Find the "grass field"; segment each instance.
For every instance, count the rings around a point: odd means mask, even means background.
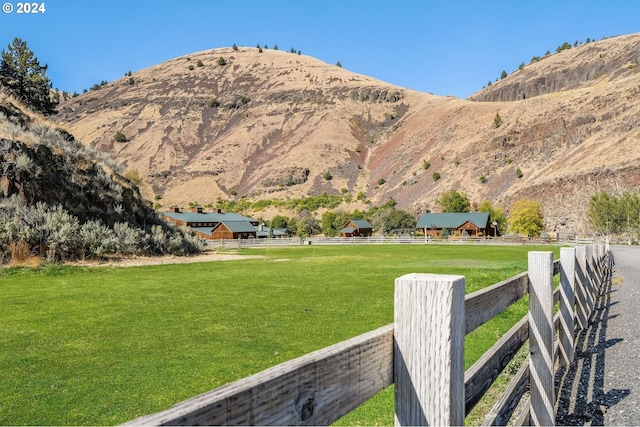
[[[234,261],[119,268],[91,268],[48,266],[38,269],[0,269],[0,304],[3,313],[0,322],[0,425],[109,425],[121,423],[141,415],[162,410],[182,400],[276,364],[363,333],[393,321],[393,286],[395,277],[414,272],[466,275],[468,293],[527,270],[527,251],[551,249],[534,247],[385,245],[381,246],[339,246],[247,249],[240,253],[264,258]],[[522,303],[466,338],[466,363],[469,367],[526,309]],[[393,393],[389,388],[338,423],[345,424],[378,425],[393,424]]]

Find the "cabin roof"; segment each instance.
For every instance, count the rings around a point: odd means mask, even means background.
[[[442,228],[456,229],[468,221],[470,222],[479,228],[487,228],[489,221],[489,213],[485,212],[468,212],[466,213],[424,213],[418,218],[417,228],[427,228],[444,229]]]

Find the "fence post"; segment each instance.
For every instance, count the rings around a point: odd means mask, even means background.
[[[574,356],[574,335],[575,329],[574,322],[575,292],[575,272],[576,248],[560,248],[560,300],[561,326],[559,334],[560,349],[563,356],[562,360],[564,365],[568,366],[573,362]]]
[[[529,328],[531,364],[530,369],[531,403],[530,412],[532,424],[550,426],[555,425],[554,396],[554,347],[553,343],[554,333],[553,308],[554,304],[553,291],[553,252],[533,252],[528,253],[529,299]]]
[[[394,346],[395,425],[463,425],[465,410],[464,383],[464,348],[465,326],[464,312],[465,300],[465,279],[461,276],[426,274],[409,274],[396,279],[394,305]]]
[[[596,284],[593,267],[594,245],[589,245],[585,247],[585,274],[587,286],[586,286],[588,298],[588,317],[590,318],[591,315],[595,306]]]
[[[588,320],[589,316],[588,307],[587,279],[586,274],[586,254],[584,246],[576,246],[576,274],[577,278],[576,289],[576,306],[579,329],[586,329],[588,326]]]

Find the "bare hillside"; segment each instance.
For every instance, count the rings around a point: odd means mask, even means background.
[[[395,198],[399,206],[416,214],[428,209],[437,211],[436,198],[451,187],[466,192],[475,203],[487,199],[508,208],[516,198],[531,197],[542,201],[550,229],[583,231],[587,228],[584,217],[589,196],[599,190],[637,190],[640,184],[638,176],[640,108],[636,100],[640,91],[640,77],[632,62],[622,66],[624,72],[600,74],[563,90],[510,102],[479,102],[410,91],[298,54],[255,48],[222,48],[180,57],[135,73],[61,105],[59,119],[77,138],[94,147],[114,153],[129,170],[137,169],[144,180],[147,197],[162,196],[162,204],[215,203],[216,198],[287,198],[346,190],[354,195],[362,190],[373,203]],[[546,70],[572,69],[573,56],[605,45],[608,57],[639,43],[639,34],[589,43],[545,58],[502,80],[496,88],[513,83],[524,72],[542,76]],[[119,131],[127,137],[125,142],[115,142],[114,137]],[[502,124],[494,126],[497,113]]]

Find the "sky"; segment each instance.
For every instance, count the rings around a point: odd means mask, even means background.
[[[480,0],[440,0],[171,0],[49,0],[36,2],[40,13],[18,13],[20,2],[0,0],[0,49],[5,50],[15,37],[23,39],[42,64],[48,64],[47,75],[56,89],[79,93],[104,80],[113,82],[129,71],[134,72],[186,54],[233,45],[251,47],[258,45],[281,50],[295,50],[330,64],[340,63],[344,69],[406,88],[438,95],[466,98],[500,76],[502,71],[513,72],[521,63],[528,64],[533,56],[543,56],[546,51],[554,52],[559,45],[640,32],[640,1],[632,0]]]

